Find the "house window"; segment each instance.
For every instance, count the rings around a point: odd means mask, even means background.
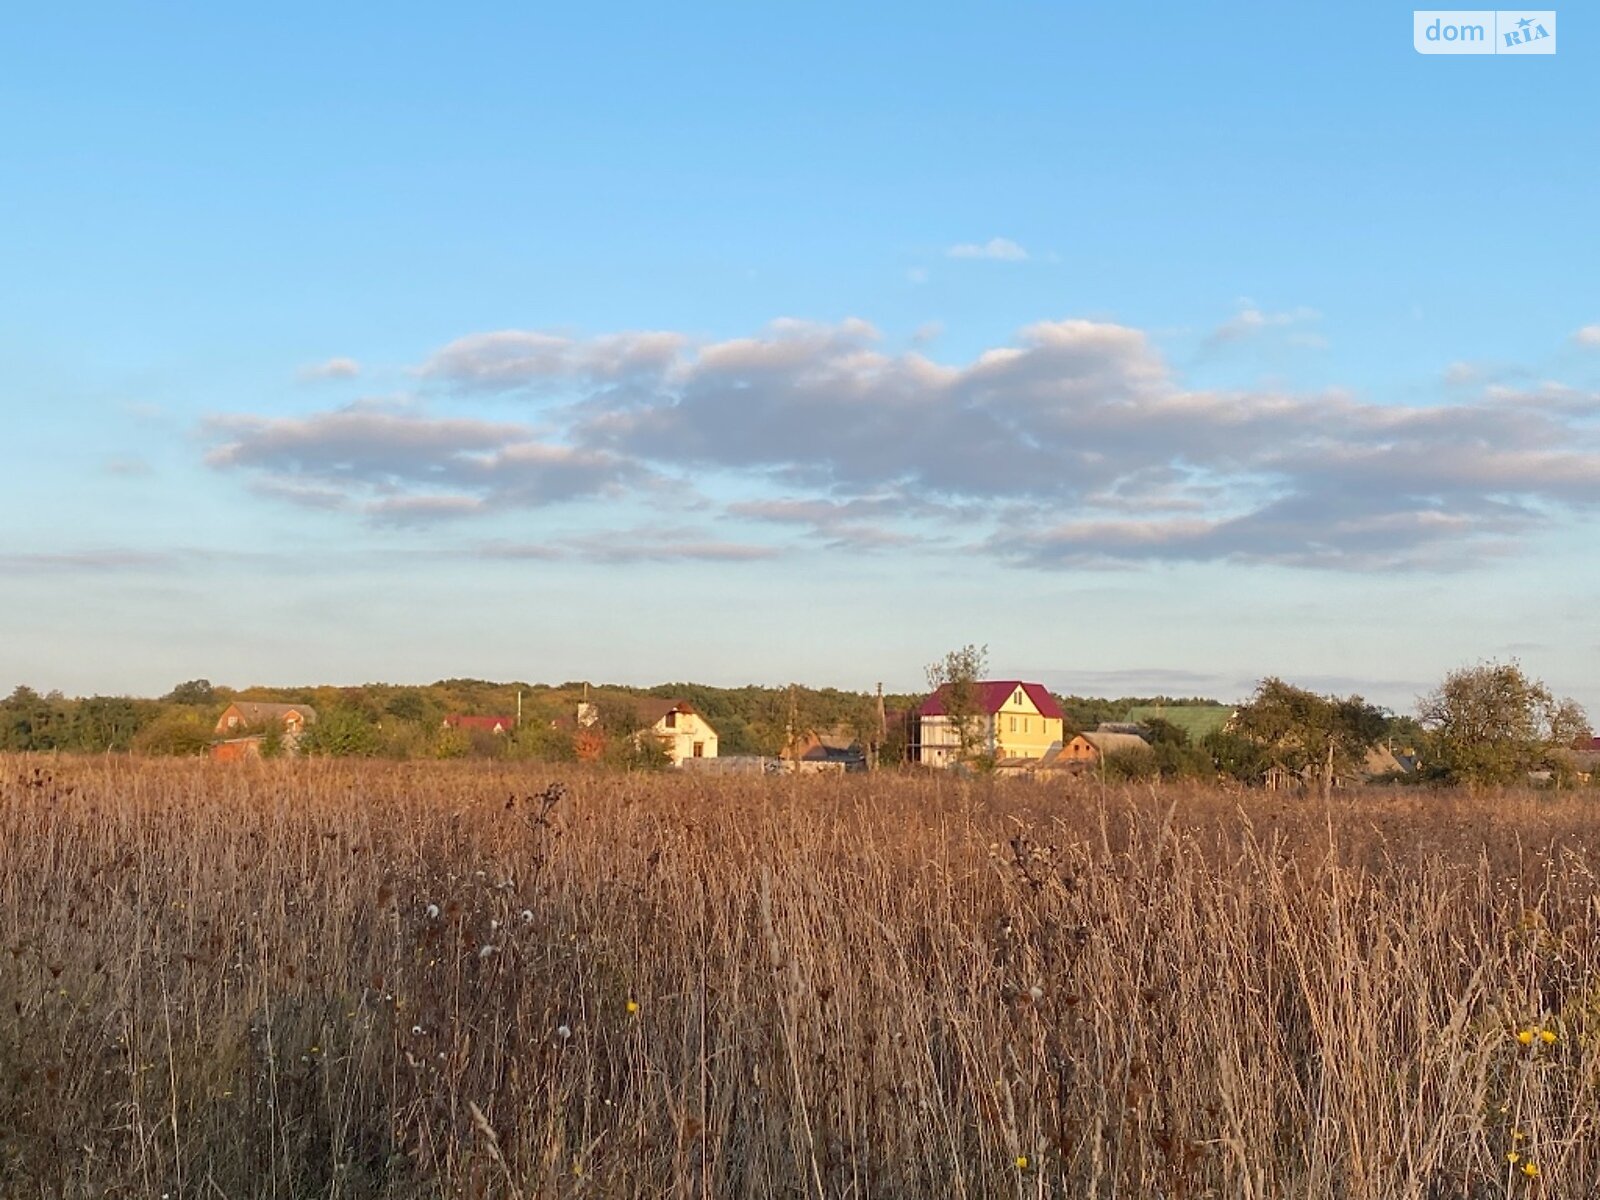
[[[1023,728],[1025,733],[1029,731],[1030,727],[1030,719],[1024,716],[1023,723]]]
[[[692,753],[694,758],[700,758],[704,757],[704,743],[700,741],[693,742],[693,749]]]
[[[1010,732],[1014,733],[1017,732],[1017,718],[1013,715],[1009,720]]]
[[[1014,703],[1020,707],[1023,702],[1023,694],[1021,690],[1018,690],[1014,698]]]
[[[669,729],[676,729],[676,711],[669,711],[665,716],[665,727]]]

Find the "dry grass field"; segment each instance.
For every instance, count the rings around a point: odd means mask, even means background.
[[[1313,798],[923,778],[745,779],[602,775],[473,765],[0,760],[0,1196],[19,1197],[817,1196],[822,1197],[1589,1197],[1600,1191],[1600,840],[1588,798],[1385,793]]]

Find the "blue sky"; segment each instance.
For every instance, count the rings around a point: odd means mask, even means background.
[[[13,502],[0,537],[0,685],[152,693],[197,674],[231,684],[495,678],[919,685],[923,665],[956,644],[986,641],[994,668],[1070,691],[1242,694],[1265,672],[1401,707],[1455,665],[1513,655],[1559,690],[1600,708],[1595,509],[1600,497],[1596,25],[1582,9],[1560,11],[1560,53],[1538,58],[1417,56],[1409,10],[1387,5],[1145,5],[811,6],[525,6],[224,9],[69,6],[12,13],[0,58],[0,465]]]

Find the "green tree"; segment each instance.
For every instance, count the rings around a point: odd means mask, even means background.
[[[137,753],[154,755],[191,756],[203,753],[213,737],[213,727],[195,708],[181,707],[162,714],[145,726],[131,739],[130,748]]]
[[[77,702],[72,711],[70,723],[70,742],[74,749],[99,752],[128,749],[133,739],[148,719],[139,702],[127,697],[94,696]]]
[[[1156,755],[1149,750],[1130,749],[1113,751],[1104,755],[1100,761],[1100,768],[1103,778],[1112,781],[1135,781],[1157,778],[1161,773]]]
[[[576,759],[572,730],[547,716],[529,719],[512,735],[508,749],[510,757],[540,762],[570,762]]]
[[[1186,778],[1201,778],[1215,774],[1215,768],[1210,755],[1199,747],[1192,745],[1187,731],[1161,718],[1150,718],[1142,723],[1152,750],[1148,756],[1156,774],[1165,779]]]
[[[1509,663],[1487,662],[1453,671],[1432,691],[1418,700],[1418,715],[1423,726],[1433,735],[1436,772],[1441,778],[1471,787],[1512,783],[1526,778],[1527,772],[1552,763],[1555,751],[1589,734],[1590,723],[1582,707],[1572,699],[1556,700],[1543,682],[1529,677],[1515,661]]]
[[[387,700],[384,711],[389,715],[406,721],[423,722],[427,714],[427,705],[422,696],[414,690],[408,689],[397,693]]]
[[[1320,695],[1271,677],[1262,680],[1250,701],[1239,709],[1233,721],[1233,733],[1258,747],[1265,762],[1302,776],[1320,776],[1325,791],[1331,787],[1335,777],[1360,765],[1367,751],[1382,735],[1386,724],[1381,710],[1355,695],[1343,698]]]
[[[631,736],[608,738],[602,760],[608,766],[625,770],[659,770],[671,767],[671,757],[665,742],[647,729],[638,731]]]
[[[961,762],[969,761],[988,749],[984,744],[981,698],[978,685],[987,671],[987,646],[967,645],[949,652],[925,668],[929,688],[942,696],[944,710],[956,738],[956,759]]]
[[[19,685],[0,706],[0,750],[27,751],[47,751],[68,748],[70,741],[69,719],[64,699],[57,691],[42,696],[31,688]]]
[[[1258,782],[1270,766],[1269,757],[1261,746],[1254,741],[1231,730],[1218,730],[1204,737],[1200,745],[1219,773],[1243,782]]]
[[[313,755],[367,757],[375,755],[381,747],[379,731],[362,709],[353,705],[336,705],[320,712],[318,721],[306,728],[299,741],[299,748],[302,753]]]
[[[468,757],[472,750],[472,743],[466,731],[459,728],[445,727],[436,730],[432,740],[432,757],[439,759],[462,759]]]
[[[219,699],[216,689],[208,679],[195,679],[178,684],[162,699],[169,703],[197,706],[211,706]]]

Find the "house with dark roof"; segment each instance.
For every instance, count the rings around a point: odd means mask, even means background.
[[[952,715],[953,698],[951,685],[945,684],[918,707],[913,724],[912,760],[925,765],[947,767],[957,764],[961,756],[963,737],[962,720],[967,723],[965,742],[971,755],[996,759],[1041,759],[1061,746],[1064,722],[1060,706],[1042,684],[1017,680],[993,680],[972,683],[972,712],[962,716]]]
[[[282,749],[289,754],[296,753],[306,727],[316,723],[317,713],[311,705],[250,701],[236,701],[229,704],[217,720],[214,732],[220,737],[211,744],[210,755],[216,761],[239,761],[262,757],[269,733],[280,735]]]
[[[866,751],[858,735],[849,727],[840,725],[829,729],[813,730],[798,740],[793,748],[793,759],[799,763],[831,765],[840,770],[854,772],[867,770]]]
[[[690,758],[715,758],[718,754],[718,737],[714,727],[685,700],[675,699],[644,698],[637,701],[636,706],[643,728],[640,733],[654,736],[661,741],[675,768]]]
[[[317,712],[311,705],[247,701],[235,701],[228,706],[219,717],[215,729],[218,734],[278,727],[286,734],[298,735],[308,725],[317,723]]]

